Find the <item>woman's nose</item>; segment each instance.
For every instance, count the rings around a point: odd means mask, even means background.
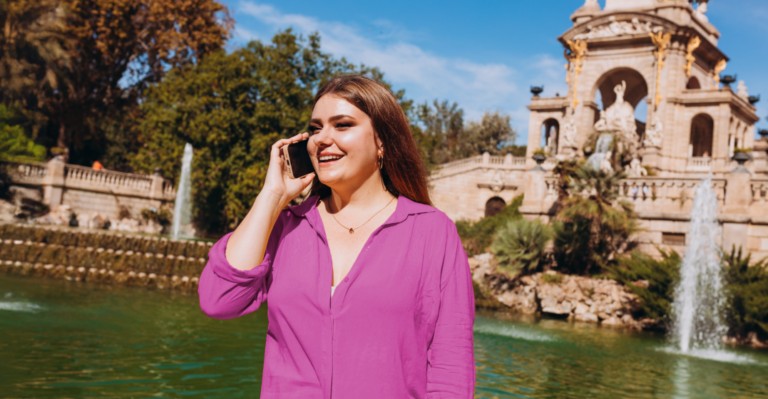
[[[329,129],[324,128],[322,129],[315,130],[314,134],[309,138],[318,146],[327,146],[332,144],[331,136],[329,130]]]

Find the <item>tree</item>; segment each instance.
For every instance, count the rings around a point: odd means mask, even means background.
[[[554,255],[558,268],[567,272],[579,274],[588,274],[601,272],[616,263],[616,256],[632,249],[636,243],[630,238],[637,228],[636,219],[632,204],[618,199],[618,192],[620,181],[623,177],[622,173],[609,173],[584,165],[575,169],[570,179],[572,188],[556,214],[554,225],[555,230]]]
[[[467,151],[463,140],[464,132],[463,111],[455,102],[450,105],[446,99],[441,102],[435,99],[431,105],[426,102],[417,106],[416,116],[422,128],[417,137],[417,142],[425,154],[425,160],[428,165],[440,164],[466,157]]]
[[[483,116],[480,122],[470,122],[466,128],[465,148],[468,156],[481,154],[487,152],[493,155],[498,155],[503,153],[502,146],[507,143],[513,143],[516,137],[516,133],[511,126],[509,115],[503,115],[497,112],[490,113],[486,112]]]
[[[45,148],[37,144],[26,135],[22,126],[19,122],[22,119],[14,112],[5,105],[0,104],[0,160],[9,161],[42,161],[45,156]]]
[[[135,169],[149,173],[158,167],[164,176],[177,180],[184,143],[189,142],[195,149],[192,168],[193,221],[202,234],[218,235],[236,226],[248,212],[264,181],[271,144],[279,138],[291,136],[305,130],[311,115],[313,96],[318,87],[336,74],[347,72],[360,72],[381,80],[381,73],[375,69],[352,65],[343,60],[334,59],[321,51],[319,35],[301,38],[288,30],[274,35],[271,43],[252,42],[228,55],[222,51],[212,54],[198,64],[175,68],[159,83],[150,87],[141,108],[143,115],[135,132],[142,146],[130,162]]]
[[[45,116],[38,112],[41,99],[69,92],[69,77],[72,65],[72,52],[74,48],[74,41],[71,35],[67,34],[68,12],[60,0],[15,0],[13,1],[0,1],[0,65],[0,102],[23,112],[26,120],[32,124],[28,128],[34,134],[45,121]]]
[[[68,46],[59,45],[68,60],[66,73],[45,75],[67,78],[48,90],[26,90],[20,94],[31,98],[24,103],[25,111],[43,115],[47,123],[41,130],[41,139],[47,144],[69,149],[71,162],[86,163],[102,156],[108,145],[105,132],[110,125],[118,125],[113,132],[127,131],[124,117],[131,114],[148,85],[159,81],[168,69],[197,62],[206,55],[221,48],[228,35],[231,24],[226,8],[214,0],[114,0],[108,1],[86,0],[43,0],[42,4],[55,4],[56,23],[65,22],[66,28],[46,31],[66,35]],[[43,15],[39,20],[51,19],[52,11],[39,11],[35,1],[23,1],[16,3],[21,10],[13,14],[17,16],[37,13]],[[14,18],[18,22],[27,19]],[[44,63],[55,66],[59,63]],[[39,48],[31,45],[25,48]]]

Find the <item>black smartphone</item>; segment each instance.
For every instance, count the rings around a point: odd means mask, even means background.
[[[308,140],[303,140],[287,145],[282,148],[284,157],[289,174],[293,178],[298,178],[306,175],[314,171],[314,170],[307,148]]]

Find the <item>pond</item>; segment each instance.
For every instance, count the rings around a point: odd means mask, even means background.
[[[241,319],[225,321],[208,319],[197,309],[197,296],[159,291],[0,275],[0,398],[126,398],[149,397],[222,398],[257,398],[260,385],[267,313],[262,310]],[[630,333],[552,320],[527,321],[478,312],[475,327],[477,398],[768,398],[768,353],[741,349],[715,354],[683,355],[675,353],[659,335]]]

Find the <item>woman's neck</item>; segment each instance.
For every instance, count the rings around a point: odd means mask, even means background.
[[[376,207],[392,199],[393,195],[387,191],[382,182],[380,176],[376,179],[370,179],[363,184],[353,189],[347,189],[331,188],[331,194],[326,200],[326,206],[329,212],[335,213],[347,208],[351,209],[362,210],[372,207]]]

